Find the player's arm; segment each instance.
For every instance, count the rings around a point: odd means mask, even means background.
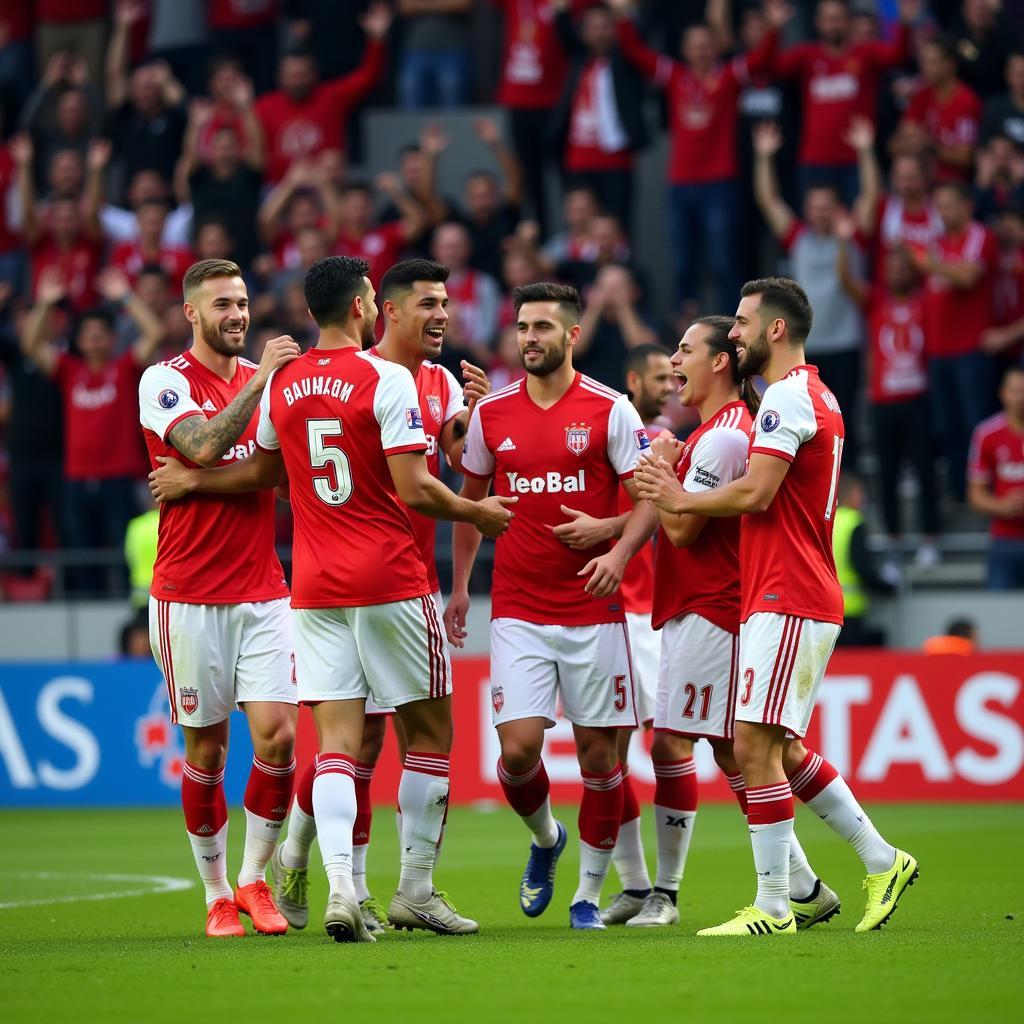
[[[559,509],[571,521],[550,527],[554,536],[569,547],[576,550],[586,550],[596,545],[621,538],[623,531],[631,513],[627,512],[613,517],[599,519],[562,504]]]
[[[451,595],[443,616],[448,641],[456,648],[462,648],[467,634],[465,626],[470,601],[468,590],[469,581],[481,541],[481,534],[466,523],[455,523],[453,529],[452,554],[453,563]],[[481,501],[487,497],[490,487],[490,479],[466,475],[460,495],[466,500]]]
[[[755,196],[759,208],[776,237],[783,238],[789,234],[795,223],[797,217],[782,197],[775,168],[775,158],[783,143],[782,135],[778,125],[770,122],[761,122],[753,130],[753,144],[755,156],[754,184]]]
[[[283,459],[279,451],[268,451],[257,447],[251,456],[223,467],[211,468],[188,468],[172,457],[157,456],[158,468],[149,474],[150,490],[155,500],[160,503],[181,499],[195,493],[241,493],[281,487],[286,481]]]
[[[461,360],[461,366],[465,383],[460,393],[467,406],[446,420],[439,437],[439,444],[450,466],[457,472],[462,472],[462,460],[469,420],[479,400],[490,393],[490,382],[484,370],[465,360]],[[457,382],[450,377],[454,396],[460,395]]]

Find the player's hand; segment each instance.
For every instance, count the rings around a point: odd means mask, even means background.
[[[285,476],[281,483],[274,487],[274,492],[276,497],[283,501],[290,502],[290,485],[287,476]]]
[[[658,508],[669,513],[680,513],[686,510],[682,506],[686,499],[686,493],[682,487],[673,468],[663,459],[643,459],[633,473],[639,498],[652,502]]]
[[[358,19],[362,29],[371,39],[380,41],[388,34],[393,18],[392,10],[386,3],[378,2],[372,4],[368,11]]]
[[[682,443],[668,430],[664,430],[651,442],[650,457],[656,459],[662,459],[672,467],[677,466],[682,457],[683,447]]]
[[[598,544],[613,539],[613,532],[607,521],[594,518],[583,512],[561,505],[560,509],[562,513],[570,518],[570,522],[550,527],[555,537],[570,548],[577,550],[586,550]]]
[[[470,416],[477,402],[488,394],[491,389],[489,379],[484,370],[466,360],[461,360],[460,364],[462,371],[464,382],[463,394]]]
[[[157,456],[156,461],[161,465],[149,474],[149,486],[154,499],[160,503],[176,500],[186,496],[195,489],[194,472],[172,457]]]
[[[301,349],[291,336],[285,335],[270,340],[267,342],[256,373],[252,375],[257,387],[265,386],[271,374],[276,370],[301,355]]]
[[[483,499],[477,503],[477,514],[474,524],[482,535],[491,538],[495,538],[503,534],[508,528],[514,514],[510,509],[519,501],[518,497],[508,497],[495,495]]]
[[[621,583],[626,565],[626,561],[621,553],[614,546],[611,551],[590,561],[577,575],[590,577],[584,588],[585,592],[596,598],[601,598],[609,596],[617,590]]]
[[[463,648],[465,638],[468,634],[466,628],[466,620],[470,602],[468,592],[463,591],[452,593],[443,615],[443,621],[448,642],[455,648]]]

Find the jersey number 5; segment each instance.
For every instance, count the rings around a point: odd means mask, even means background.
[[[624,712],[627,702],[627,692],[625,684],[626,675],[617,675],[613,677],[614,695],[614,707],[617,712]]]
[[[311,468],[333,467],[334,483],[330,473],[313,476],[313,487],[318,498],[330,507],[340,507],[350,499],[353,489],[350,461],[346,453],[335,445],[324,444],[326,438],[343,436],[343,428],[340,419],[307,419],[307,436]]]

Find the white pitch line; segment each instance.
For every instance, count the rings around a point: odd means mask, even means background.
[[[16,872],[7,872],[9,877],[43,880],[68,880],[75,879],[92,881],[145,883],[145,887],[132,889],[31,900],[0,902],[0,910],[24,907],[51,905],[89,901],[100,901],[121,898],[181,891],[192,888],[194,884],[193,880],[166,876],[116,874],[45,872]]]

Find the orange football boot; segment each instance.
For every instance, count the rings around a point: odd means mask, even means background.
[[[288,923],[278,910],[271,889],[261,880],[236,889],[235,902],[239,911],[248,915],[252,920],[254,928],[258,933],[272,935],[282,935],[288,931]]]
[[[206,926],[206,935],[213,938],[228,937],[244,937],[246,933],[239,919],[238,909],[233,901],[229,898],[223,897],[215,901],[209,908]]]

